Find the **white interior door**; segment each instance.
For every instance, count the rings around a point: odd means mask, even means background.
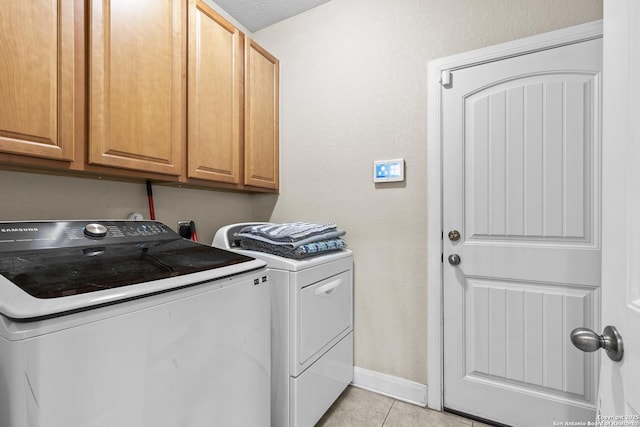
[[[640,4],[635,0],[618,0],[604,2],[604,27],[605,31],[604,60],[603,169],[603,289],[602,324],[615,326],[623,337],[624,353],[622,362],[613,362],[601,352],[601,371],[599,395],[599,411],[603,425],[622,426],[640,425],[640,105],[640,31],[637,24],[640,20]]]
[[[540,426],[566,420],[593,420],[595,415],[598,356],[581,352],[571,345],[568,334],[577,326],[599,329],[601,263],[600,220],[600,106],[602,55],[602,38],[574,44],[453,71],[451,77],[452,84],[442,89],[443,169],[444,335],[444,408],[515,426]],[[458,254],[460,263],[453,266],[447,258]],[[460,239],[447,237],[452,230],[459,231]]]

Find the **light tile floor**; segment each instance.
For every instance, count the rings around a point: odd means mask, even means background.
[[[349,386],[316,425],[316,427],[489,427],[484,424],[451,414],[435,411],[410,404],[366,390]]]

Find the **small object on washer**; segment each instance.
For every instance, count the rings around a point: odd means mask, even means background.
[[[193,242],[198,242],[197,234],[196,230],[195,223],[194,221],[190,221],[190,226],[189,224],[190,230],[191,240],[195,241]]]
[[[191,239],[192,237],[192,232],[191,227],[189,223],[185,223],[183,224],[179,224],[178,234],[182,237],[186,239]]]
[[[146,185],[148,200],[150,214],[150,218],[151,220],[155,220],[155,212],[153,198],[152,185],[150,180],[146,180]]]
[[[142,214],[137,212],[134,212],[129,215],[128,220],[133,221],[140,221],[144,220],[144,218]]]

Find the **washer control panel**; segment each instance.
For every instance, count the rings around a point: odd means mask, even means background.
[[[27,250],[94,245],[98,242],[101,244],[132,243],[154,241],[166,239],[179,239],[180,236],[164,224],[154,221],[62,221],[58,222],[20,222],[0,223],[0,252],[6,251]]]

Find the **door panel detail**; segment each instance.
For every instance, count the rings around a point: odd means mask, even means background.
[[[566,243],[566,241],[592,243],[595,202],[593,183],[598,179],[594,161],[594,146],[591,135],[594,125],[592,106],[597,86],[596,75],[580,73],[530,75],[484,88],[464,98],[464,135],[466,170],[466,206],[465,219],[468,239],[502,238],[514,242]]]
[[[520,282],[467,278],[465,288],[465,305],[469,314],[465,321],[464,342],[466,379],[484,381],[499,385],[517,388],[521,391],[558,395],[595,404],[595,397],[591,391],[596,379],[596,358],[580,351],[573,346],[569,338],[570,331],[577,326],[598,324],[595,316],[599,302],[598,289],[545,283]]]

